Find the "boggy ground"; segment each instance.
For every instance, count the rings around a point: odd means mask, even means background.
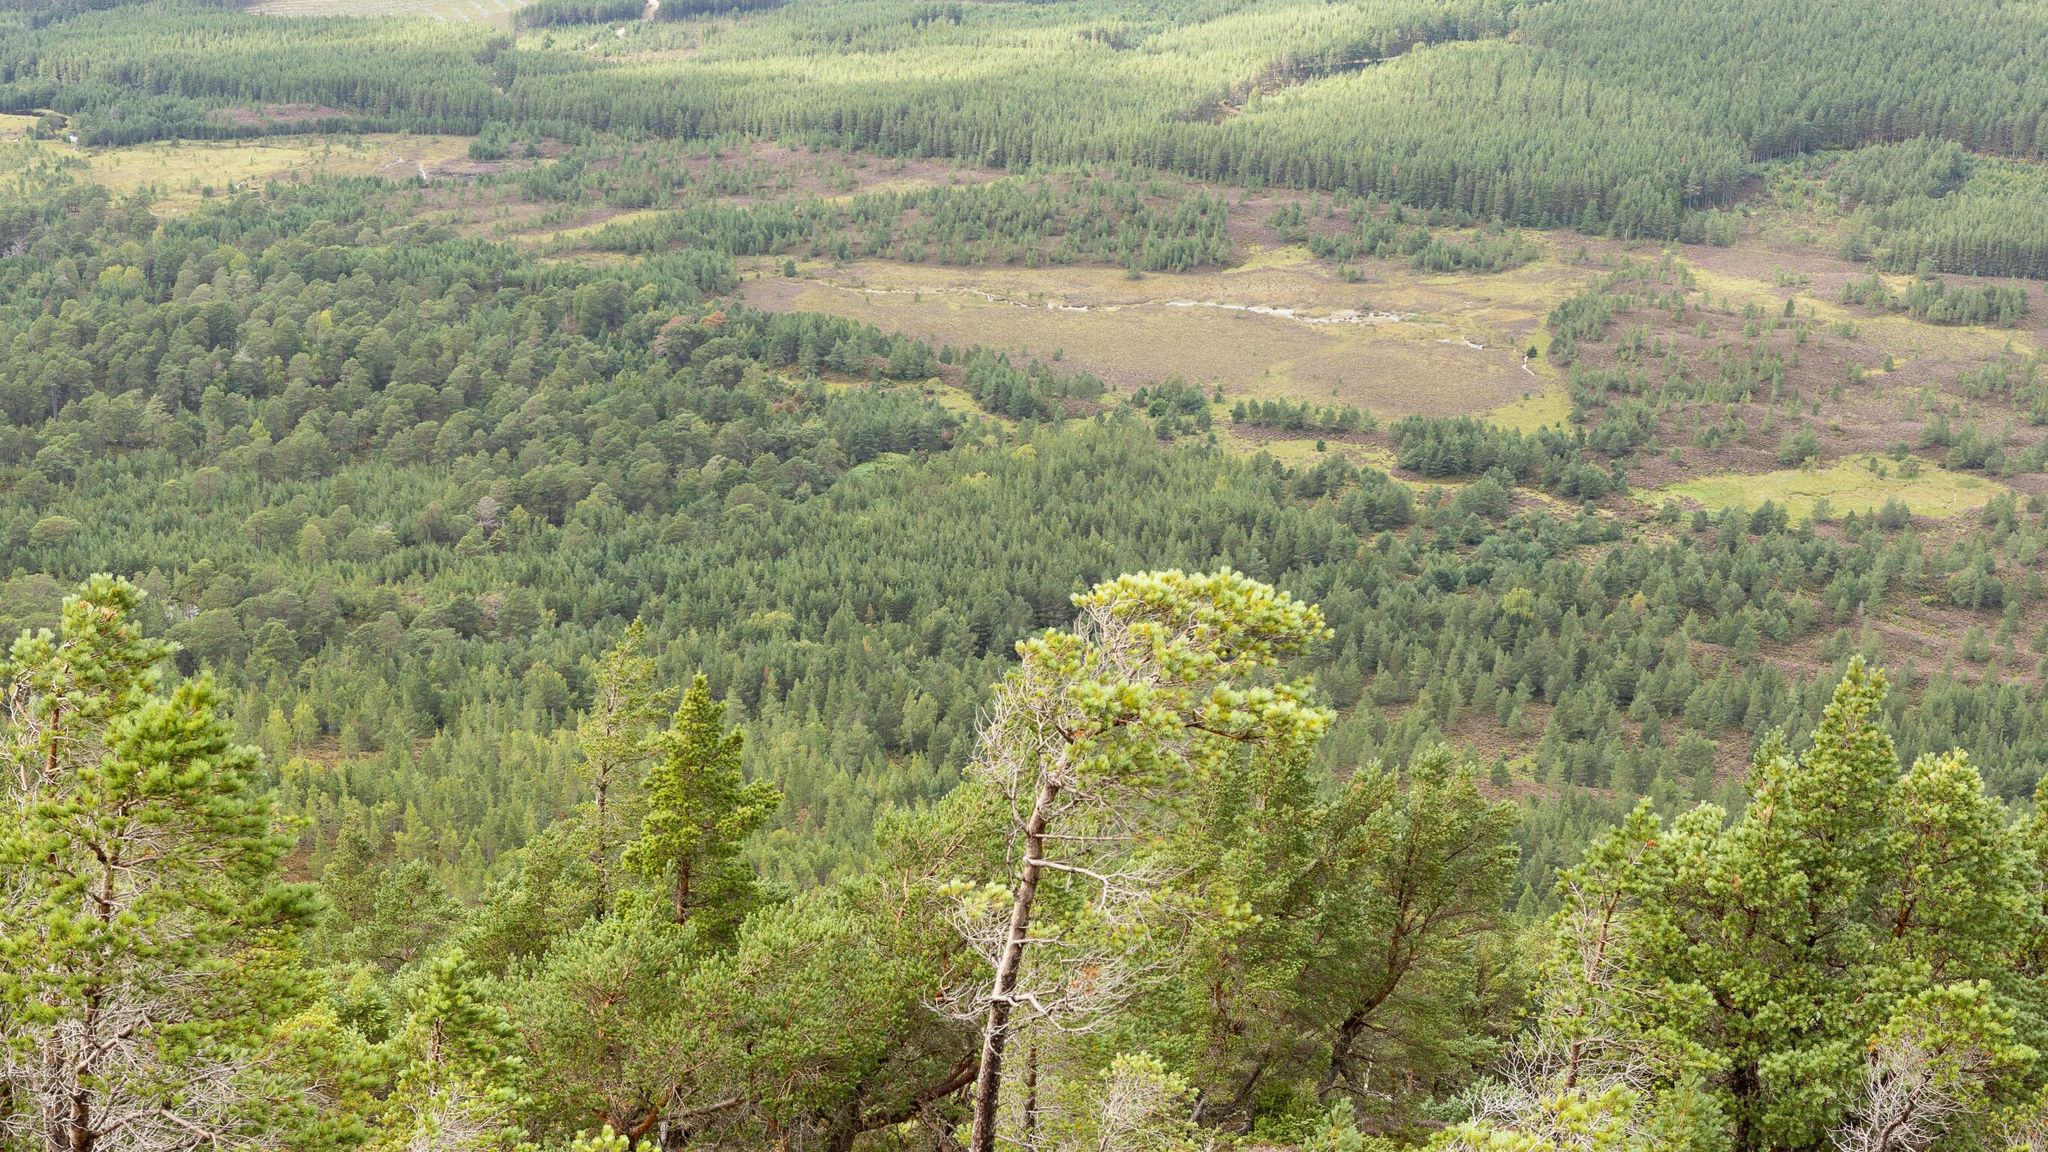
[[[1359,282],[1346,282],[1301,248],[1249,251],[1243,264],[1219,271],[1148,273],[1134,280],[1121,270],[1085,266],[959,268],[885,261],[799,265],[796,277],[777,275],[774,262],[762,262],[744,283],[742,298],[752,307],[821,311],[855,318],[942,344],[1004,348],[1092,372],[1121,392],[1171,376],[1222,389],[1227,400],[1284,398],[1355,406],[1381,415],[1482,413],[1517,406],[1558,386],[1543,364],[1523,357],[1549,309],[1575,289],[1577,276],[1546,261],[1493,277],[1426,276],[1391,262],[1375,262]]]
[[[1784,364],[1784,385],[1776,399],[1761,389],[1746,396],[1674,402],[1658,411],[1656,440],[1628,461],[1629,474],[1640,486],[1685,488],[1715,477],[1757,476],[1752,503],[1786,490],[1783,438],[1804,429],[1815,434],[1820,471],[1849,462],[1914,453],[1929,478],[1946,462],[1947,448],[1923,443],[1928,426],[1944,416],[1954,430],[1968,426],[2001,442],[2014,457],[2048,436],[2011,398],[1971,394],[1958,379],[2000,361],[2016,376],[2048,346],[2048,300],[2039,284],[2011,280],[2031,297],[2031,314],[2009,327],[1939,325],[1841,302],[1843,286],[1869,275],[1869,268],[1810,250],[1792,249],[1751,236],[1729,248],[1689,246],[1674,250],[1691,272],[1694,287],[1682,316],[1667,308],[1635,308],[1616,318],[1605,338],[1581,347],[1582,366],[1644,373],[1653,379],[1715,380],[1726,365],[1772,356]],[[1904,479],[1894,458],[1882,474],[1866,468],[1861,483],[1880,498]],[[2026,493],[2048,492],[2048,476],[2024,472],[2002,479]],[[1594,243],[1591,248],[1598,258],[1653,257],[1656,251]],[[1723,496],[1741,492],[1740,483],[1713,486]],[[1972,284],[1972,277],[1947,276],[1950,285]],[[1904,288],[1911,279],[1891,276],[1893,287]]]

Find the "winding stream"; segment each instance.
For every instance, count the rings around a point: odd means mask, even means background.
[[[1152,299],[1123,304],[1077,305],[1048,300],[1036,303],[972,288],[895,289],[843,285],[820,279],[811,282],[836,290],[869,296],[886,295],[968,295],[996,305],[1069,313],[1110,313],[1146,307],[1204,308],[1274,317],[1312,326],[1335,325],[1379,325],[1414,321],[1415,314],[1344,309],[1313,313],[1291,307],[1186,299]],[[1469,347],[1484,348],[1466,341]]]

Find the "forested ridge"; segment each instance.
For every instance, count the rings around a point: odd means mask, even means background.
[[[87,143],[231,135],[336,126],[474,132],[494,123],[571,139],[606,133],[686,139],[742,134],[914,156],[945,156],[1012,169],[1079,163],[1131,164],[1233,183],[1344,191],[1534,226],[1570,225],[1628,236],[1676,236],[1734,203],[1748,164],[1786,155],[1924,139],[1959,144],[1973,166],[2042,159],[2045,89],[2024,63],[2044,50],[2028,6],[1986,2],[1937,10],[1907,3],[1806,5],[1666,3],[1399,3],[1356,11],[1273,2],[1208,9],[1003,4],[942,6],[898,0],[761,12],[732,30],[696,29],[688,6],[667,4],[635,56],[564,51],[550,39],[408,22],[259,19],[194,0],[170,0],[51,19],[30,4],[0,30],[0,111],[52,108],[75,119]],[[2016,264],[1983,249],[2039,230],[2029,203],[1983,199],[1966,181],[1960,199],[1933,206],[1889,206],[1886,228],[1905,224],[1909,244],[1951,271],[2040,273],[2037,258]],[[687,51],[691,67],[670,67],[665,52]],[[537,9],[544,22],[587,14]]]
[[[536,0],[504,25],[275,13],[207,0],[1,1],[0,196],[0,992],[0,1152],[856,1150],[1026,1152],[2016,1152],[2048,1146],[2048,387],[2041,376],[2043,29],[2037,4],[1515,0],[696,3]],[[1391,409],[1292,379],[1117,374],[995,321],[930,340],[760,290],[823,283],[924,304],[897,269],[944,275],[945,291],[1030,315],[1208,307],[1310,327],[1387,323],[1414,346],[1500,356],[1523,401]],[[361,133],[448,133],[376,168]],[[1261,290],[1312,268],[1312,305],[1250,305]],[[1689,473],[1747,484],[1741,500],[1701,496]],[[1525,328],[1445,325],[1528,308]]]

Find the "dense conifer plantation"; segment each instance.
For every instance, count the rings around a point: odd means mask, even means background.
[[[164,0],[148,5],[26,5],[0,13],[0,110],[53,109],[76,118],[82,139],[97,144],[344,126],[473,132],[494,124],[574,140],[605,133],[684,140],[742,134],[909,156],[945,156],[1014,169],[1081,163],[1136,165],[1233,183],[1342,191],[1531,226],[1575,226],[1627,236],[1676,237],[1734,202],[1748,163],[1813,151],[1929,141],[1963,148],[1961,195],[1858,185],[1887,260],[1901,267],[2039,275],[2037,198],[1996,195],[2001,162],[2043,160],[2048,89],[2026,65],[2048,49],[2040,23],[2021,6],[1974,0],[1961,7],[1826,0],[1787,14],[1779,4],[1579,0],[1559,5],[1408,0],[1358,10],[1276,0],[1213,11],[1196,6],[971,4],[882,0],[760,11],[714,36],[692,4],[662,3],[657,20],[610,56],[608,20],[640,24],[617,6],[539,3],[523,19],[550,32],[519,36],[421,21],[265,20],[204,0]],[[667,50],[688,50],[687,69],[662,59]]]

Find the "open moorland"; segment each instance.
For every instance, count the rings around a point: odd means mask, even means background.
[[[1222,390],[1226,400],[1274,398],[1358,407],[1384,416],[1486,413],[1557,385],[1548,373],[1539,374],[1522,356],[1550,307],[1570,293],[1570,281],[1553,268],[1470,281],[1411,275],[1396,265],[1347,284],[1302,251],[1253,249],[1244,265],[1210,272],[1154,273],[1131,279],[1115,268],[949,268],[874,261],[798,269],[795,277],[781,277],[769,266],[745,284],[740,297],[751,306],[840,314],[947,345],[983,344],[1045,357],[1058,352],[1067,366],[1091,371],[1122,392],[1171,376]]]

